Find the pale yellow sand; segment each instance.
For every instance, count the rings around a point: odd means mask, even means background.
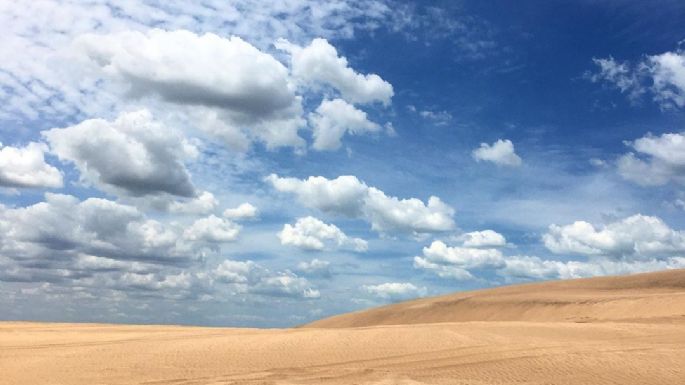
[[[518,319],[438,323],[449,313],[444,308],[469,313],[462,300],[431,299],[388,307],[378,315],[373,310],[321,322],[322,327],[337,323],[391,323],[388,309],[394,309],[405,324],[346,328],[305,328],[282,330],[192,328],[188,327],[52,324],[30,323],[0,323],[0,384],[388,384],[622,384],[685,384],[685,270],[643,276],[544,284],[469,293],[473,315],[453,316],[494,318],[491,307],[500,305],[507,315],[499,318]],[[417,304],[431,304],[431,300],[441,304],[424,306],[424,313],[413,310]],[[430,323],[413,323],[412,315]],[[433,313],[433,318],[418,314]],[[555,285],[567,285],[564,291]],[[525,320],[527,314],[533,321]]]

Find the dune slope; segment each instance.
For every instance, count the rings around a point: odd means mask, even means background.
[[[332,317],[311,323],[304,327],[326,328],[449,322],[478,321],[591,322],[606,321],[625,321],[638,322],[669,321],[678,322],[685,321],[685,269],[680,269],[626,276],[604,277],[536,283],[457,293],[436,297],[420,299]]]

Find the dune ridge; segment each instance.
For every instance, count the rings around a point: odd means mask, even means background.
[[[630,322],[685,322],[685,269],[679,269],[625,276],[600,277],[570,280],[542,282],[455,293],[436,297],[424,298],[336,316],[313,322],[302,327],[326,328],[449,322],[484,321],[572,322],[607,322],[611,321]]]

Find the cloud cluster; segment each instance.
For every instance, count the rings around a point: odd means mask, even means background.
[[[205,32],[240,36],[262,49],[268,48],[277,37],[285,37],[298,42],[310,41],[313,37],[336,38],[348,38],[353,36],[355,31],[379,29],[394,23],[392,10],[384,0],[336,0],[323,4],[315,0],[291,0],[280,3],[263,0],[240,0],[228,2],[212,1],[194,4],[179,0],[161,2],[146,0],[122,4],[111,0],[100,0],[88,3],[63,0],[46,0],[37,2],[27,2],[19,6],[9,3],[0,3],[0,31],[4,37],[0,55],[4,59],[0,65],[0,97],[3,107],[0,117],[21,116],[33,119],[40,117],[61,116],[88,111],[91,115],[107,109],[110,103],[100,84],[90,84],[81,81],[75,86],[67,78],[74,69],[73,63],[61,59],[60,53],[69,48],[75,38],[86,33],[115,34],[125,31],[145,31],[151,26],[168,30],[187,30],[203,36]],[[130,55],[139,55],[133,50]]]
[[[619,174],[626,179],[644,186],[650,186],[663,185],[671,181],[681,184],[685,184],[685,133],[666,133],[659,136],[647,135],[628,144],[636,151],[624,155],[619,158],[617,163]]]
[[[566,255],[571,254],[583,256],[585,260],[566,260],[544,259],[536,256],[518,255],[506,256],[498,247],[507,244],[499,239],[488,247],[483,243],[473,241],[474,237],[461,237],[462,242],[461,246],[449,246],[441,241],[435,241],[429,246],[423,248],[423,255],[414,257],[414,267],[434,273],[440,277],[461,280],[470,280],[493,273],[502,278],[507,282],[524,280],[555,279],[568,279],[613,274],[623,274],[681,267],[685,266],[685,233],[671,229],[658,218],[636,215],[607,225],[600,230],[588,223],[580,221],[564,226],[552,225],[543,237],[544,245],[554,253]],[[500,237],[490,236],[492,240]]]
[[[9,187],[46,187],[55,188],[62,187],[63,183],[63,177],[62,172],[55,167],[48,164],[45,160],[45,153],[48,147],[40,143],[32,142],[23,147],[2,146],[0,142],[0,186]]]
[[[521,158],[516,154],[513,143],[507,139],[499,139],[491,145],[485,143],[481,143],[479,148],[473,150],[472,155],[476,161],[484,161],[491,162],[499,166],[516,167],[520,166],[522,162]]]
[[[285,224],[281,232],[277,233],[282,245],[291,245],[306,250],[319,250],[340,248],[352,250],[358,252],[365,252],[368,248],[368,244],[364,239],[349,237],[341,230],[336,226],[332,224],[327,224],[316,218],[309,216],[307,217],[299,218],[294,225]]]
[[[21,208],[0,208],[0,248],[2,255],[27,265],[51,267],[52,263],[72,261],[80,255],[90,255],[114,260],[176,265],[187,265],[202,258],[204,254],[203,247],[187,241],[193,241],[183,235],[183,228],[147,218],[144,214],[134,207],[99,198],[91,198],[81,201],[74,196],[46,193],[45,201]]]
[[[117,195],[140,196],[163,193],[184,197],[195,197],[196,191],[183,161],[196,157],[199,151],[180,134],[173,131],[154,120],[150,112],[145,109],[135,112],[123,113],[114,121],[99,119],[90,119],[69,127],[52,129],[41,133],[50,146],[50,151],[63,161],[71,163],[79,170],[82,181]]]
[[[551,225],[548,231],[543,237],[544,244],[551,251],[558,254],[576,254],[592,256],[602,256],[626,260],[649,260],[653,258],[666,259],[670,256],[679,255],[685,255],[685,232],[672,229],[658,217],[648,216],[637,214],[598,228],[588,222],[578,221],[565,226]]]
[[[310,283],[304,278],[298,276],[290,271],[276,272],[272,272],[268,269],[252,261],[245,261],[225,260],[213,270],[213,275],[218,282],[229,286],[235,293],[252,294],[256,294],[280,297],[295,297],[313,299],[320,297],[320,292],[312,287]]]
[[[329,213],[355,218],[363,219],[370,223],[373,230],[383,233],[392,232],[405,232],[419,234],[446,231],[454,228],[454,222],[452,218],[455,210],[433,195],[429,198],[427,204],[416,198],[401,199],[396,197],[388,196],[382,191],[374,187],[370,187],[353,176],[341,176],[335,179],[329,179],[319,176],[312,176],[304,180],[280,177],[276,173],[265,178],[277,191],[294,194],[303,206],[317,209]]]

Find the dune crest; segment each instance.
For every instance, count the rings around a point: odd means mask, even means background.
[[[559,281],[542,282],[455,293],[436,297],[424,298],[331,317],[310,323],[303,327],[329,328],[452,322],[479,321],[576,322],[685,322],[685,269],[680,269],[626,276],[601,277]]]

